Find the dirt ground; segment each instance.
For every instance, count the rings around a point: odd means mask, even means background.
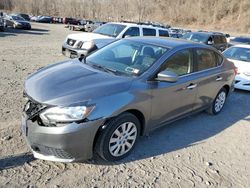
[[[194,187],[250,187],[250,92],[235,91],[228,100],[222,113],[217,116],[211,116],[203,112],[189,117],[159,129],[139,139],[137,146],[129,157],[116,163],[106,163],[99,160],[90,160],[86,162],[65,164],[34,159],[27,146],[20,130],[20,126],[22,106],[22,92],[24,79],[30,73],[43,66],[66,59],[61,54],[61,45],[66,36],[70,31],[61,25],[33,24],[33,30],[29,31],[8,29],[5,33],[0,33],[0,187],[161,187],[165,188]]]

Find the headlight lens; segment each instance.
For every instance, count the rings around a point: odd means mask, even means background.
[[[95,45],[93,41],[86,41],[88,42],[84,42],[81,47],[83,49],[90,49]]]
[[[78,106],[74,107],[53,107],[46,110],[40,114],[40,117],[44,124],[46,125],[60,123],[64,123],[77,121],[82,120],[88,116],[92,111],[94,108],[94,106],[88,106],[90,107],[84,106]]]
[[[17,25],[22,25],[22,24],[18,22],[13,22]]]
[[[249,76],[250,76],[250,72],[243,72],[244,75]]]
[[[81,41],[77,43],[77,48],[81,48],[83,44],[83,42]]]

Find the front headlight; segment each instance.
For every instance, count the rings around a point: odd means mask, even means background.
[[[94,47],[94,45],[95,45],[93,41],[86,41],[88,42],[84,42],[81,47],[83,49],[92,49],[90,48]]]
[[[90,107],[84,106],[77,106],[75,107],[53,107],[46,110],[40,114],[40,117],[42,121],[45,125],[60,123],[64,123],[78,121],[85,119],[91,112],[94,108],[94,106],[88,106]]]
[[[243,72],[244,75],[249,76],[250,76],[250,72]]]
[[[22,25],[22,24],[18,22],[13,22],[17,25]]]
[[[76,46],[78,47],[76,48],[81,48],[83,44],[83,42],[81,41],[79,41]]]

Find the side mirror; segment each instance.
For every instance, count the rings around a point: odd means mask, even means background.
[[[123,35],[123,38],[127,38],[132,37],[131,35]]]
[[[207,44],[209,45],[213,45],[214,43],[214,41],[208,41]]]
[[[159,73],[158,72],[156,80],[160,81],[169,82],[177,82],[177,81],[179,77],[176,73],[169,71],[163,71]]]

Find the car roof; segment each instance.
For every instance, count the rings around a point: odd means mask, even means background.
[[[167,48],[185,47],[189,47],[187,46],[194,47],[206,47],[210,49],[214,49],[213,48],[204,44],[198,43],[191,41],[183,39],[170,38],[166,37],[130,37],[132,38],[127,38],[124,40],[131,40],[136,42],[140,42],[153,45],[159,46]]]
[[[159,29],[164,30],[168,30],[168,29],[163,27],[151,25],[149,24],[150,25],[142,24],[133,23],[125,22],[109,22],[106,24],[118,24],[128,26],[133,26],[142,27],[156,29],[156,28]]]

